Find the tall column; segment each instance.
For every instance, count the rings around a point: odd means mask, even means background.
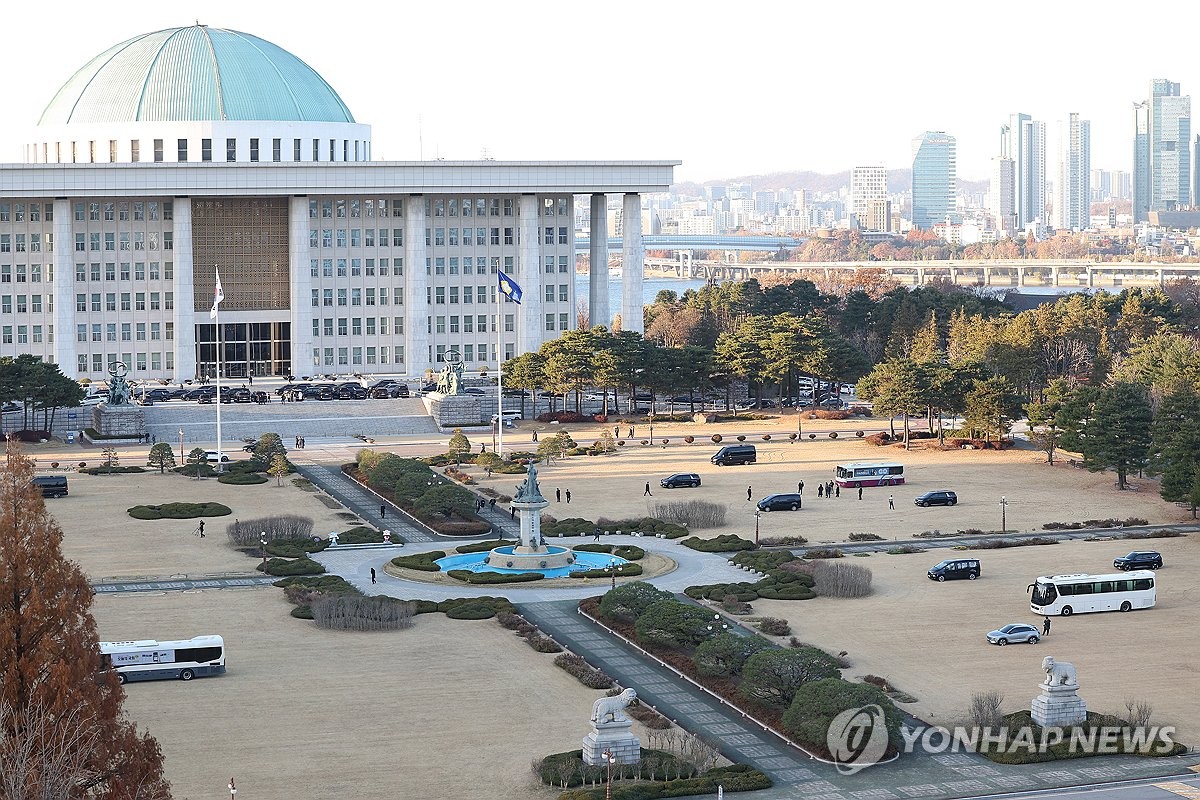
[[[590,214],[591,224],[590,249],[589,296],[589,323],[592,327],[599,325],[611,327],[612,319],[609,298],[609,291],[607,201],[606,194],[599,193],[591,195]]]
[[[75,303],[75,275],[73,259],[73,246],[71,206],[69,199],[56,199],[54,203],[54,282],[53,286],[55,310],[52,320],[54,332],[53,358],[64,375],[82,377],[78,372],[76,360]]]
[[[622,330],[644,333],[644,308],[643,291],[644,269],[644,252],[642,235],[640,194],[635,193],[624,194],[622,217],[623,251],[623,267]]]
[[[192,207],[190,198],[176,196],[173,200],[174,282],[175,303],[173,312],[175,361],[173,378],[178,382],[196,377],[197,361],[196,334],[195,329],[196,320],[194,290],[194,273],[192,231]]]
[[[557,335],[546,332],[543,312],[544,272],[541,262],[538,197],[533,194],[522,194],[519,199],[519,246],[517,283],[521,286],[523,295],[519,311],[519,326],[517,355],[538,350],[542,342]],[[512,308],[508,304],[500,302],[501,320],[506,307]]]
[[[405,331],[406,350],[405,357],[405,372],[408,376],[423,379],[425,372],[431,367],[429,323],[429,302],[427,294],[429,282],[426,264],[426,246],[425,229],[426,225],[425,198],[418,194],[405,198]]]
[[[311,328],[311,320],[318,312],[313,310],[311,297],[312,279],[310,264],[309,231],[311,223],[309,217],[309,198],[305,196],[289,198],[289,276],[291,343],[291,374],[307,375],[316,370],[312,351],[315,343]]]

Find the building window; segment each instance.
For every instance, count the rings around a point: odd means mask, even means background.
[[[177,162],[187,162],[188,158],[188,139],[177,139]]]
[[[250,162],[259,162],[259,138],[250,138]]]
[[[164,140],[160,139],[153,139],[153,158],[154,162],[162,162],[164,159]]]
[[[548,331],[555,331],[554,318],[554,314],[545,314],[545,329]]]
[[[281,139],[275,138],[272,142],[272,162],[281,162]]]
[[[301,139],[296,138],[293,142],[293,161],[297,162],[301,162]]]
[[[135,139],[130,141],[131,151],[131,161],[135,163],[140,162],[140,141]]]
[[[201,158],[202,162],[211,162],[212,158],[212,138],[204,138],[202,141],[202,145]]]
[[[226,138],[226,162],[232,162],[236,161],[237,153],[237,143],[236,138]]]

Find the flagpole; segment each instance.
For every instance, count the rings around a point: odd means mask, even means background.
[[[502,303],[504,294],[497,292],[497,365],[497,454],[502,460],[503,456],[503,428],[505,421],[503,414],[503,384],[502,377],[503,359],[502,324]]]
[[[219,320],[219,307],[215,315],[216,324],[217,358],[216,381],[216,428],[217,450],[217,473],[222,472],[222,444],[221,411],[222,400],[221,393],[222,351],[221,336],[221,326]]]

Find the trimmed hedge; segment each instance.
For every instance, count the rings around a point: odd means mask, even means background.
[[[502,611],[512,611],[514,606],[505,598],[485,597],[449,600],[438,603],[438,610],[444,612],[447,617],[452,619],[475,620],[489,619]]]
[[[342,532],[338,535],[339,544],[357,544],[380,543],[384,542],[383,532],[372,527],[359,525]],[[405,543],[404,538],[393,532],[390,541],[397,544]]]
[[[397,567],[429,572],[438,572],[442,568],[433,561],[447,556],[444,551],[430,551],[423,553],[396,557],[391,560],[391,564]]]
[[[663,534],[664,538],[673,539],[685,537],[689,531],[684,526],[650,517],[644,517],[639,519],[607,520],[602,518],[594,522],[583,518],[568,518],[544,524],[541,528],[545,536],[570,535],[591,535],[598,526],[603,531],[614,531],[619,530],[625,532],[639,531],[649,535]]]
[[[140,505],[130,508],[126,511],[131,517],[141,520],[177,519],[189,519],[201,517],[224,516],[232,513],[229,507],[216,502],[194,503],[177,502],[158,505]]]
[[[608,578],[611,574],[607,568],[603,569],[581,570],[569,573],[568,577],[573,578]],[[617,574],[620,577],[633,577],[643,574],[643,569],[641,565],[636,563],[629,563],[621,566]]]
[[[700,776],[653,783],[640,783],[628,786],[615,786],[612,791],[612,800],[656,800],[663,798],[716,794],[718,784],[723,787],[724,792],[735,792],[752,791],[771,788],[774,784],[765,774],[748,765],[735,764],[730,766],[713,768]],[[557,800],[605,800],[606,788],[569,790],[560,794]]]
[[[269,555],[281,558],[300,558],[312,553],[324,550],[329,544],[328,539],[299,538],[301,539],[280,539],[269,541],[263,549]]]
[[[727,596],[734,595],[739,602],[752,602],[757,599],[792,600],[808,600],[817,596],[813,590],[814,580],[810,575],[782,568],[784,564],[799,560],[789,551],[759,551],[737,553],[731,563],[765,573],[766,577],[754,582],[746,582],[690,586],[685,589],[685,594],[694,599],[707,599],[721,603]]]
[[[545,575],[539,572],[505,573],[489,571],[479,572],[474,572],[467,570],[450,570],[446,574],[453,578],[470,584],[481,585],[531,582],[544,579]]]
[[[504,540],[497,539],[477,543],[462,545],[455,548],[455,552],[461,554],[466,554],[480,552],[486,552],[505,544],[513,544],[512,540]]]
[[[243,471],[233,471],[222,474],[218,477],[218,482],[222,484],[233,485],[251,485],[267,483],[268,479],[267,476],[251,471],[241,470]]]
[[[269,575],[278,576],[296,576],[317,575],[325,573],[325,569],[321,564],[306,557],[295,559],[272,558],[256,567]]]
[[[124,466],[115,465],[111,466],[103,466],[85,469],[80,471],[85,474],[91,475],[124,474],[143,473],[147,471],[145,468],[138,466]]]
[[[701,552],[715,553],[720,552],[730,552],[757,549],[757,544],[733,534],[723,534],[711,539],[703,539],[695,536],[682,540],[680,544]]]
[[[340,576],[334,575],[322,575],[318,577],[310,576],[298,576],[286,577],[273,583],[274,586],[281,588],[297,587],[328,594],[363,594],[357,588]]]
[[[595,543],[575,545],[572,549],[578,551],[603,553],[610,554],[628,561],[635,561],[644,558],[645,554],[644,549],[634,545],[614,545]]]

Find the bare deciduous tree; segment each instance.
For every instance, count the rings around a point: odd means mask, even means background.
[[[982,692],[975,692],[972,696],[968,711],[971,722],[976,726],[982,728],[991,728],[995,730],[1001,727],[1002,719],[1000,708],[1004,700],[1004,694],[996,689]]]

